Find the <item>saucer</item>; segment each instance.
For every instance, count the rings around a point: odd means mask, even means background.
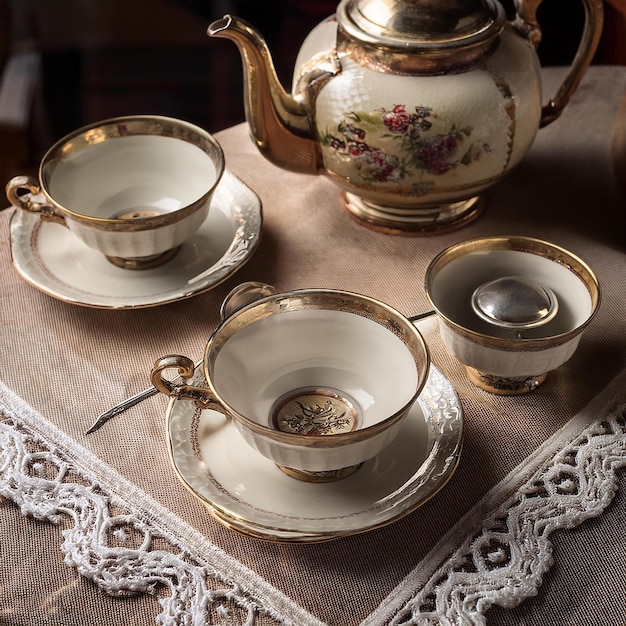
[[[287,476],[271,461],[252,449],[243,439],[232,422],[213,410],[201,410],[188,400],[171,399],[166,416],[166,433],[171,461],[180,480],[203,503],[214,518],[227,527],[251,537],[270,541],[310,543],[324,541],[359,533],[388,524],[418,508],[445,485],[457,467],[462,447],[463,433],[463,412],[458,396],[451,383],[432,364],[428,379],[421,395],[409,413],[400,433],[393,443],[374,458],[367,461],[350,477],[327,483],[308,483]],[[203,384],[203,375],[196,369],[194,384]]]
[[[50,296],[72,304],[106,309],[130,309],[160,305],[193,296],[210,289],[227,279],[247,262],[258,246],[261,237],[262,217],[260,198],[232,173],[225,171],[221,180],[213,195],[208,216],[194,236],[184,243],[173,259],[155,269],[136,270],[122,269],[112,264],[99,252],[89,247],[61,225],[43,221],[36,215],[17,209],[12,217],[10,229],[13,264],[24,280]]]

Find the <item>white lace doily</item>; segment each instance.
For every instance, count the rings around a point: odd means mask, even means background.
[[[56,524],[65,518],[62,547],[66,562],[109,594],[156,593],[163,608],[155,620],[161,624],[232,624],[254,626],[261,619],[297,626],[322,626],[320,622],[253,572],[215,546],[46,421],[0,383],[0,494],[16,503],[23,514]],[[537,593],[543,577],[552,564],[550,535],[557,529],[572,528],[604,511],[617,489],[617,470],[626,464],[626,375],[622,375],[532,456],[485,496],[447,535],[361,626],[394,626],[486,624],[485,612],[494,604],[511,608]]]
[[[462,518],[419,565],[389,596],[389,602],[361,625],[370,626],[385,624],[396,626],[450,626],[487,624],[486,612],[494,604],[508,609],[537,594],[544,576],[553,564],[551,534],[558,529],[572,529],[588,519],[601,515],[615,495],[618,483],[617,470],[626,466],[626,376],[623,372],[593,401],[522,464],[516,468]]]
[[[214,545],[72,440],[65,436],[0,383],[0,495],[16,503],[24,515],[56,524],[69,517],[61,546],[66,563],[107,593],[116,596],[143,593],[157,594],[163,610],[155,619],[157,624],[200,626],[254,626],[262,614],[264,623],[272,620],[277,624],[295,626],[323,626],[320,622],[261,578]]]

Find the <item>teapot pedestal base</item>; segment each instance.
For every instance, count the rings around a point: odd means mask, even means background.
[[[482,212],[485,206],[485,200],[483,196],[475,196],[467,200],[452,203],[416,208],[403,208],[380,205],[366,200],[354,194],[342,190],[341,195],[341,204],[351,217],[364,226],[377,231],[392,235],[425,236],[435,235],[458,229],[474,221]]]

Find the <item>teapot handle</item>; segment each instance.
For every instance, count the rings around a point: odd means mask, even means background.
[[[582,0],[585,10],[585,21],[578,49],[567,74],[556,94],[542,109],[540,127],[545,127],[557,119],[569,102],[591,61],[599,43],[603,22],[603,0]],[[513,24],[532,44],[536,48],[541,40],[541,29],[536,17],[537,9],[543,0],[515,0],[516,18]]]

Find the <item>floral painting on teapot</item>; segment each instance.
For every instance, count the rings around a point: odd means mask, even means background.
[[[339,123],[335,132],[328,131],[322,134],[320,143],[339,158],[347,158],[363,180],[370,182],[381,182],[410,180],[422,172],[438,175],[444,174],[451,170],[478,160],[491,150],[489,144],[473,140],[473,127],[459,128],[453,123],[438,119],[437,113],[431,108],[418,105],[409,113],[405,104],[395,104],[388,110],[382,107],[373,113],[353,112]],[[388,140],[393,143],[393,153],[382,147]]]
[[[506,65],[514,55],[508,50],[522,43],[505,37],[499,51],[487,64],[477,67],[471,72],[450,75],[410,77],[372,72],[349,59],[342,59],[342,71],[320,89],[315,102],[317,131],[326,171],[340,184],[357,186],[363,191],[367,189],[395,188],[395,192],[416,198],[435,193],[453,198],[467,193],[468,186],[476,190],[491,184],[519,161],[534,139],[540,111],[539,94],[520,96],[527,84],[527,77],[505,82],[501,65]]]

